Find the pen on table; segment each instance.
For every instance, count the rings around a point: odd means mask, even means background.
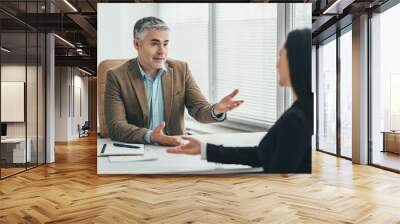
[[[106,144],[103,144],[103,146],[101,152],[102,153],[104,153],[106,146]]]
[[[114,146],[119,147],[132,148],[136,149],[140,149],[142,147],[132,145],[128,145],[119,143],[113,143]]]

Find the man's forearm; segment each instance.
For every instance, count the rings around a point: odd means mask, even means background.
[[[134,143],[145,143],[145,141],[144,137],[148,129],[144,128],[140,128],[134,125],[130,124],[120,124],[122,123],[116,124],[115,123],[107,126],[109,126],[109,133],[112,140]]]
[[[151,136],[153,131],[151,130],[147,130],[147,131],[144,136],[144,139],[145,143],[149,144],[153,144],[152,139],[151,141]]]
[[[215,108],[216,104],[215,103],[212,107],[211,111],[211,115],[214,120],[217,121],[221,122],[225,120],[226,118],[226,113],[222,113],[216,114],[215,112]]]

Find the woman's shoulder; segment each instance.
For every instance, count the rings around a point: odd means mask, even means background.
[[[305,111],[297,104],[295,104],[287,110],[282,116],[277,123],[278,124],[286,128],[297,128],[295,127],[302,128],[307,128],[307,126],[308,120]]]

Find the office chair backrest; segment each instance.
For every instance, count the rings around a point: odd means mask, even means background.
[[[100,63],[98,67],[97,88],[97,95],[98,97],[97,102],[98,106],[99,130],[100,136],[105,138],[108,137],[108,130],[105,123],[104,110],[104,91],[107,72],[109,70],[112,68],[120,65],[129,60],[127,59],[112,59],[108,60],[105,60]]]
[[[90,129],[90,125],[89,121],[84,121],[86,122],[82,125],[81,129],[82,127],[82,130],[89,130]]]

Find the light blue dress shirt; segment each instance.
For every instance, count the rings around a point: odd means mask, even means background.
[[[164,121],[164,108],[163,95],[162,82],[162,78],[166,73],[166,69],[160,68],[157,73],[154,80],[152,79],[144,72],[139,63],[138,62],[139,69],[144,81],[144,84],[147,98],[148,114],[149,112],[148,128],[149,130],[144,134],[144,139],[147,144],[152,144],[151,138],[152,131]],[[211,113],[212,118],[217,121],[223,121],[226,117],[226,112],[218,115],[214,114],[214,110],[212,108]]]
[[[139,64],[140,72],[143,78],[147,99],[147,107],[149,115],[148,124],[148,130],[144,136],[145,143],[152,144],[150,136],[151,136],[152,131],[164,121],[164,108],[163,97],[162,80],[162,76],[166,74],[166,70],[162,68],[159,69],[156,75],[154,80],[149,77],[143,70]]]

